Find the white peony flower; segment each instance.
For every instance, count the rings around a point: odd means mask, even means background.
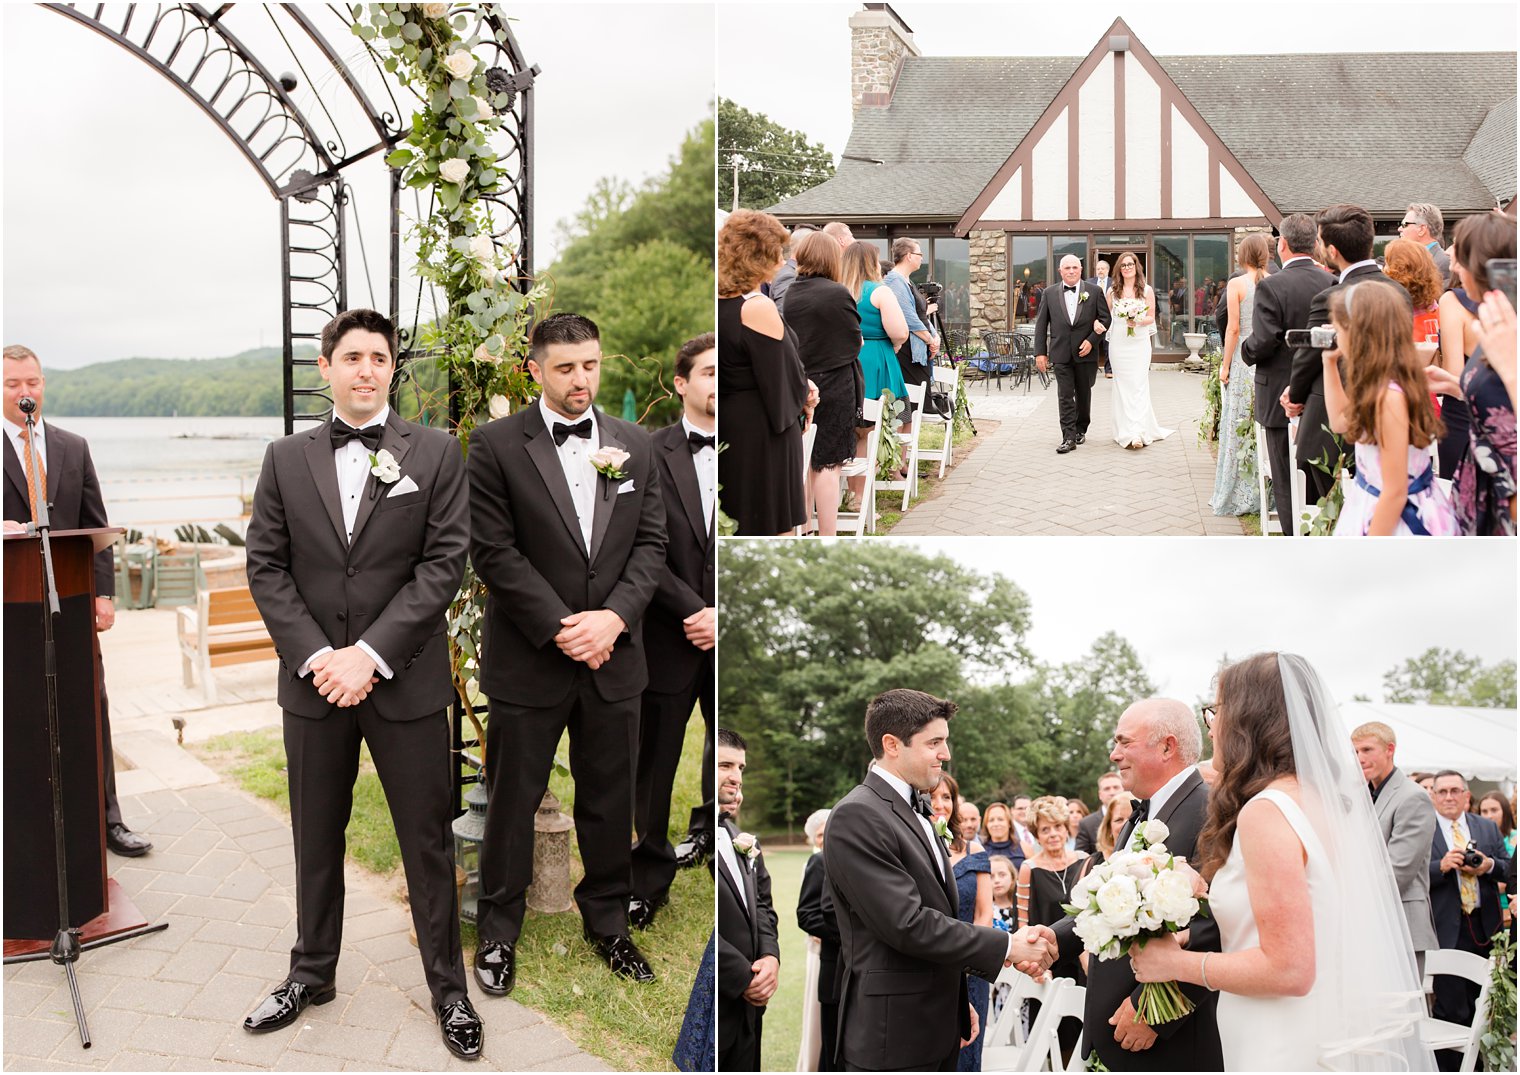
[[[445,3],[425,3],[421,5],[423,13],[427,18],[436,20],[445,18],[448,13],[450,4]]]
[[[1163,919],[1153,910],[1143,904],[1136,916],[1135,922],[1140,932],[1148,932],[1160,929],[1163,924]]]
[[[1141,829],[1146,843],[1150,845],[1162,843],[1169,837],[1169,830],[1165,824],[1157,819],[1146,820]]]
[[[1183,873],[1173,870],[1164,870],[1151,883],[1146,894],[1147,903],[1153,912],[1166,922],[1180,924],[1190,920],[1199,911],[1199,904],[1192,892],[1192,879]]]
[[[472,97],[476,103],[478,111],[477,119],[481,120],[494,118],[496,114],[488,102],[484,99],[478,96]]]
[[[371,468],[371,473],[383,483],[390,484],[398,480],[401,474],[399,464],[388,450],[382,449],[370,456]]]
[[[1113,931],[1103,920],[1101,916],[1094,914],[1084,914],[1077,917],[1073,929],[1075,933],[1083,942],[1085,949],[1091,953],[1098,953],[1116,939]]]
[[[1126,928],[1133,932],[1134,919],[1141,902],[1139,887],[1133,878],[1121,875],[1110,878],[1095,894],[1100,913],[1107,924],[1120,936],[1127,936]]]
[[[508,416],[511,411],[510,401],[504,395],[492,395],[488,402],[488,413],[493,420]]]
[[[470,256],[487,265],[493,264],[496,258],[496,250],[495,245],[490,235],[482,232],[477,234],[470,239],[469,252]]]
[[[477,63],[476,59],[470,53],[460,50],[448,55],[443,62],[445,66],[455,78],[467,79],[474,73]]]
[[[468,162],[461,158],[456,157],[444,161],[439,168],[440,177],[449,182],[460,183],[467,179],[470,173],[470,167]]]

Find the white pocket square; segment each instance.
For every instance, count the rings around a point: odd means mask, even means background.
[[[418,486],[410,475],[406,475],[396,482],[386,494],[387,498],[418,491]]]
[[[618,487],[617,492],[619,495],[634,491],[634,481],[631,479],[625,481]]]

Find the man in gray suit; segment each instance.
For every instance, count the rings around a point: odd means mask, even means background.
[[[1424,952],[1439,948],[1431,913],[1428,872],[1429,852],[1438,817],[1427,792],[1393,765],[1397,739],[1393,730],[1382,722],[1367,722],[1351,732],[1352,743],[1371,793],[1400,893],[1419,972],[1424,975]]]

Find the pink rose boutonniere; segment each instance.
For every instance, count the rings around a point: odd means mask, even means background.
[[[626,450],[604,445],[588,458],[595,470],[610,482],[627,478],[628,476],[621,468],[630,456]],[[604,485],[604,500],[608,494],[608,487]]]

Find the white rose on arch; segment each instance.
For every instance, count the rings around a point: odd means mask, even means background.
[[[423,14],[428,18],[436,20],[446,18],[450,5],[446,3],[424,3],[422,6]]]
[[[469,255],[487,266],[494,264],[496,257],[495,245],[490,235],[483,232],[477,234],[471,238],[469,246]]]
[[[445,160],[439,167],[439,176],[449,182],[458,184],[467,179],[470,173],[470,167],[468,162],[458,157]]]
[[[472,96],[477,106],[478,114],[477,118],[482,120],[494,118],[496,114],[488,102],[484,99],[478,96]]]
[[[511,403],[504,395],[492,395],[488,402],[488,413],[492,420],[507,417],[511,412]]]
[[[467,79],[473,74],[478,61],[470,53],[460,50],[448,55],[443,62],[445,66],[456,79]]]

